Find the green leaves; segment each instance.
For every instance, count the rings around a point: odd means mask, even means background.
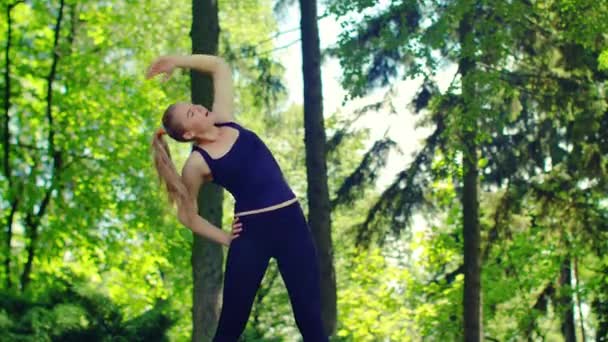
[[[338,299],[340,315],[340,324],[336,335],[347,341],[374,341],[386,339],[398,341],[407,341],[412,337],[405,332],[410,329],[413,322],[405,319],[414,313],[403,306],[403,297],[406,293],[406,285],[411,280],[411,276],[405,269],[391,265],[391,260],[383,255],[379,249],[373,249],[368,251],[356,249],[349,249],[346,255],[348,263],[344,265],[345,276],[338,278]]]
[[[608,49],[602,52],[598,60],[599,61],[599,65],[598,69],[604,71],[608,70]]]

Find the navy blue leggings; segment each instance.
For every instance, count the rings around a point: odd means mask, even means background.
[[[296,202],[286,207],[267,212],[243,216],[239,218],[243,228],[239,237],[232,241],[228,252],[223,291],[223,305],[217,330],[213,342],[235,342],[243,332],[247,323],[255,296],[268,265],[270,258],[274,257],[277,261],[278,267],[287,289],[297,326],[305,342],[326,342],[329,338],[324,334],[321,314],[318,258],[309,228],[299,203]]]

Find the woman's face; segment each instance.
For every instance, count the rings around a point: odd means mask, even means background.
[[[204,133],[214,126],[215,120],[213,113],[203,106],[190,103],[176,103],[174,111],[174,118],[175,122],[180,124],[184,129],[184,138],[188,140],[192,139],[196,135]]]

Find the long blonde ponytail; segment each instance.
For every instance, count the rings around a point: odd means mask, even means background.
[[[178,172],[172,160],[168,144],[167,143],[162,136],[167,133],[161,128],[154,135],[152,142],[153,158],[155,167],[158,174],[160,183],[164,185],[167,191],[169,202],[178,206],[188,206],[190,203],[190,195]]]

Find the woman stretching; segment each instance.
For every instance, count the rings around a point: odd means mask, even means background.
[[[160,57],[152,63],[146,75],[148,79],[163,73],[167,80],[176,66],[212,74],[214,86],[214,101],[212,109],[189,103],[178,103],[168,106],[162,118],[162,127],[154,134],[153,143],[155,167],[168,190],[170,201],[176,204],[179,221],[197,234],[228,247],[223,293],[223,305],[214,341],[236,341],[245,329],[255,295],[271,258],[275,258],[289,295],[297,325],[305,341],[316,342],[329,341],[322,328],[318,259],[309,228],[300,205],[284,178],[280,168],[270,151],[256,134],[235,122],[233,115],[233,88],[230,68],[222,58],[206,55]],[[214,226],[198,214],[197,199],[200,186],[205,181],[211,181],[227,189],[236,200],[232,235]],[[162,137],[164,133],[179,142],[192,142],[192,150],[179,176],[171,159],[168,146]]]

